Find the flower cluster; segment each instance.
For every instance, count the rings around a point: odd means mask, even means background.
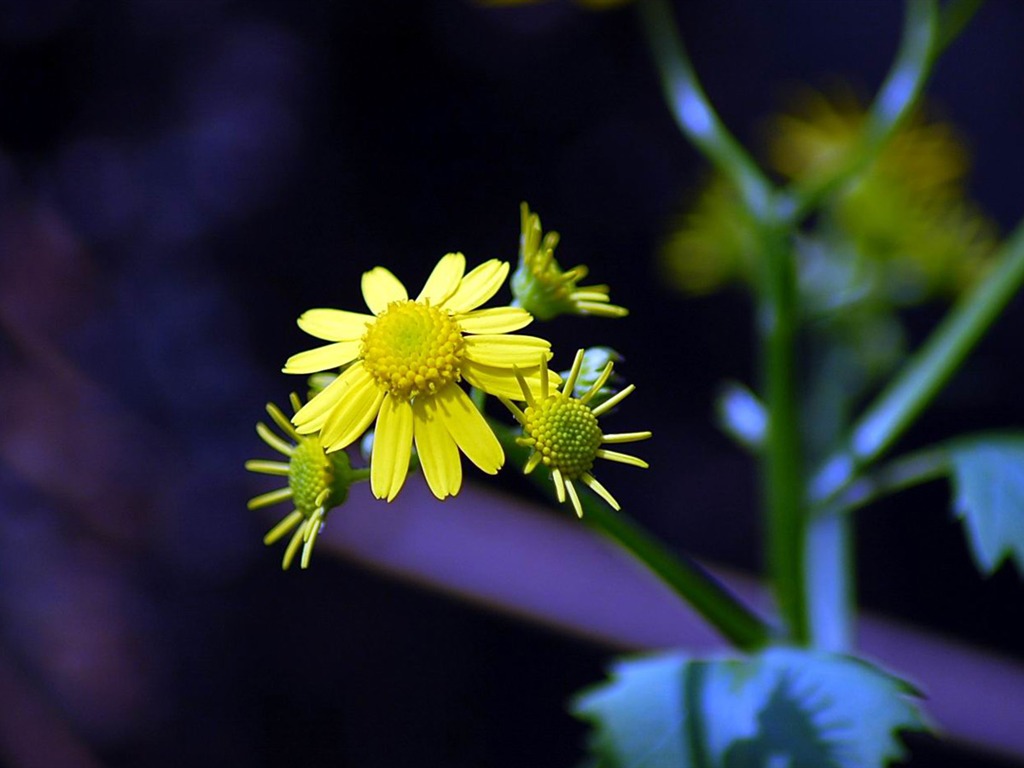
[[[646,467],[643,461],[605,449],[604,444],[645,438],[651,434],[602,435],[596,419],[632,391],[632,386],[611,397],[607,387],[616,353],[606,349],[595,350],[585,376],[593,382],[580,398],[572,395],[585,363],[582,349],[564,383],[547,365],[552,353],[547,339],[517,333],[535,320],[570,314],[623,317],[627,310],[609,303],[608,286],[578,287],[587,270],[583,265],[563,272],[553,256],[558,234],[542,235],[539,218],[522,205],[519,269],[511,282],[515,305],[484,308],[507,281],[510,264],[493,258],[469,271],[462,253],[449,253],[439,260],[419,293],[412,299],[402,281],[382,266],[363,274],[361,286],[368,313],[329,308],[310,309],[298,318],[299,328],[326,344],[293,355],[285,362],[284,373],[311,375],[311,396],[304,405],[293,395],[294,416],[289,420],[272,404],[267,411],[291,442],[281,439],[261,423],[256,428],[264,442],[288,458],[288,463],[254,460],[245,465],[252,471],[288,477],[288,487],[253,498],[250,509],[290,499],[295,507],[264,539],[268,545],[291,533],[283,563],[287,569],[301,547],[304,568],[328,511],[346,500],[350,484],[367,478],[376,499],[394,500],[417,462],[431,491],[439,500],[458,493],[462,484],[462,455],[483,472],[494,475],[505,462],[504,450],[481,406],[486,395],[497,397],[511,409],[524,430],[520,441],[535,448],[527,472],[542,463],[550,469],[560,502],[569,495],[578,514],[583,512],[574,480],[584,484],[617,510],[619,505],[590,472],[595,459],[604,458]],[[346,449],[372,430],[373,436],[368,469],[352,469]]]
[[[964,183],[970,164],[964,144],[949,125],[928,120],[919,114],[910,119],[862,172],[831,196],[816,219],[814,229],[797,243],[804,304],[813,309],[836,309],[836,297],[841,297],[844,311],[854,302],[870,301],[898,307],[914,304],[934,296],[953,296],[972,284],[984,269],[995,244],[994,225],[967,199]],[[707,293],[731,281],[758,282],[757,241],[737,196],[726,181],[716,175],[682,215],[662,246],[663,261],[671,278],[688,293]],[[806,91],[790,113],[778,115],[769,123],[767,157],[774,170],[796,186],[813,185],[842,166],[858,149],[869,115],[849,93],[840,90],[831,97]]]

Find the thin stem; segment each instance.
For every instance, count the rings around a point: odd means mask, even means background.
[[[848,513],[881,497],[938,478],[949,471],[949,463],[947,451],[940,446],[904,456],[855,481],[826,509],[813,515],[808,532],[806,555],[806,571],[814,576],[807,583],[808,601],[814,647],[836,653],[849,653],[854,643],[855,589],[851,578],[854,571],[853,553],[852,516]]]
[[[827,460],[812,482],[810,490],[812,503],[819,504],[830,499],[854,479],[857,469],[881,456],[906,430],[947,382],[1024,281],[1024,220],[999,251],[989,272],[947,315],[927,340],[858,421],[844,447]]]
[[[890,462],[865,475],[860,476],[829,504],[831,512],[825,514],[846,514],[869,504],[883,497],[938,478],[948,473],[950,468],[948,451],[943,445],[913,452]]]
[[[668,0],[641,0],[639,7],[641,20],[660,78],[665,98],[677,123],[685,135],[734,186],[740,193],[749,211],[757,218],[763,218],[769,214],[771,186],[754,161],[722,123],[705,94],[678,33]]]
[[[357,482],[369,481],[371,471],[369,468],[351,468],[349,471],[348,478],[351,485]]]
[[[841,514],[822,514],[811,519],[807,532],[804,561],[806,572],[812,576],[806,582],[807,607],[812,645],[817,649],[837,653],[847,653],[852,650],[854,634],[854,607],[855,599],[853,579],[854,567],[852,527],[852,518]]]
[[[983,4],[985,0],[951,0],[943,10],[940,25],[940,32],[935,55],[937,56],[945,50],[960,34]]]
[[[633,555],[682,598],[737,648],[750,652],[764,647],[771,638],[771,630],[765,622],[742,603],[698,564],[671,551],[624,513],[613,510],[585,488],[580,488],[580,501],[584,511],[583,522],[613,540]],[[509,457],[521,467],[525,463],[529,450],[516,443],[514,430],[491,420],[491,425]],[[529,477],[549,495],[553,497],[554,487],[544,468],[539,468]]]
[[[849,154],[844,162],[838,164],[830,173],[820,176],[808,183],[790,188],[785,196],[789,201],[785,212],[787,220],[796,225],[816,209],[823,199],[869,164],[911,113],[927,80],[940,45],[939,13],[935,0],[908,0],[900,47],[889,73],[874,101],[858,145]],[[951,27],[948,33],[955,35]]]

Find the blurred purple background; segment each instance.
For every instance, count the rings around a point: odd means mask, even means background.
[[[626,353],[622,373],[645,393],[629,404],[629,428],[658,427],[644,453],[653,467],[639,482],[630,469],[608,470],[609,487],[645,524],[690,553],[753,570],[759,562],[754,466],[712,426],[711,401],[722,378],[753,378],[749,305],[737,294],[687,301],[661,283],[652,252],[668,216],[701,179],[702,166],[666,113],[631,8],[591,15],[563,2],[499,12],[455,0],[350,3],[140,0],[0,0],[0,765],[567,766],[578,758],[584,730],[562,711],[568,694],[599,678],[607,652],[394,583],[321,555],[308,572],[279,573],[280,551],[259,543],[270,518],[246,511],[245,500],[267,486],[242,470],[243,460],[267,454],[252,428],[268,398],[282,404],[301,380],[278,373],[287,355],[311,345],[293,322],[309,306],[360,307],[358,275],[381,263],[416,287],[443,253],[462,249],[471,262],[516,256],[520,199],[563,235],[562,264],[586,263],[633,315],[622,322],[569,319],[544,328],[565,367],[577,344],[611,344]],[[687,1],[678,13],[694,62],[725,122],[749,143],[789,87],[840,75],[869,93],[881,81],[897,42],[902,8],[889,0]],[[988,581],[977,575],[949,513],[947,490],[938,483],[869,510],[860,518],[863,604],[1024,659],[1021,580],[1008,566]],[[975,196],[1006,232],[1024,211],[1024,48],[1024,3],[991,0],[936,70],[931,100],[973,142]],[[961,430],[1024,425],[1020,336],[1024,302],[1018,300],[905,445],[923,443]],[[953,764],[963,756],[924,742],[922,764]],[[932,307],[909,317],[919,339],[940,314]],[[532,496],[512,472],[502,485]]]

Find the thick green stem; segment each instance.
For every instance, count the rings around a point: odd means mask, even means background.
[[[806,575],[804,555],[806,531],[803,460],[796,377],[797,301],[792,253],[784,230],[777,226],[763,225],[760,231],[765,257],[763,264],[763,291],[760,300],[758,322],[763,352],[762,366],[768,423],[767,437],[762,458],[764,495],[767,527],[766,536],[766,556],[781,613],[793,641],[803,644],[810,638],[804,588]]]
[[[601,500],[590,494],[588,489],[580,487],[580,501],[584,510],[583,521],[627,550],[665,583],[737,648],[750,652],[760,649],[770,641],[772,633],[770,627],[696,563],[675,554],[625,514],[611,509]],[[492,421],[491,425],[514,465],[524,466],[529,450],[515,443],[515,432],[507,426]],[[542,466],[531,475],[532,480],[550,496],[554,495],[553,483]]]

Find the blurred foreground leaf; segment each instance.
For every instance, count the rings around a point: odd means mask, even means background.
[[[990,574],[1008,557],[1014,559],[1019,570],[1024,574],[1024,434],[979,436],[956,441],[950,447],[955,512],[963,521],[974,559],[979,568]]]
[[[810,650],[775,648],[745,659],[698,660],[676,653],[622,660],[615,665],[609,681],[582,692],[573,703],[574,714],[594,725],[590,746],[601,768],[766,768],[777,765],[792,768],[874,768],[904,755],[896,732],[926,726],[912,698],[914,691],[905,683],[857,659]]]

